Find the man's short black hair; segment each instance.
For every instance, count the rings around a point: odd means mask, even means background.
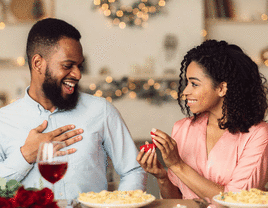
[[[26,50],[30,71],[31,69],[31,61],[32,57],[36,54],[40,54],[41,56],[45,56],[49,54],[51,47],[53,47],[57,45],[58,41],[64,37],[70,38],[74,39],[78,41],[80,40],[81,36],[80,32],[74,27],[68,23],[62,20],[53,18],[48,18],[39,21],[33,25],[33,26],[29,32],[27,42]]]

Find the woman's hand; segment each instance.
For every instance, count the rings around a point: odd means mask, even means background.
[[[177,165],[181,163],[182,161],[180,157],[178,152],[177,145],[176,141],[170,137],[170,136],[163,132],[157,129],[152,129],[152,139],[154,143],[159,149],[161,151],[162,157],[167,167],[170,168],[175,165]]]
[[[151,149],[149,149],[149,151],[145,153],[144,148],[142,148],[139,153],[137,157],[137,160],[138,162],[145,171],[155,176],[156,178],[161,179],[166,178],[167,176],[167,172],[164,168],[164,167],[159,161],[157,158],[157,155],[155,151],[155,148]]]

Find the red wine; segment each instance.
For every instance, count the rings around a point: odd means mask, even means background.
[[[68,164],[67,162],[55,162],[51,163],[47,162],[39,162],[38,164],[39,170],[42,176],[48,181],[54,184],[62,178],[64,178],[63,177],[67,170]]]

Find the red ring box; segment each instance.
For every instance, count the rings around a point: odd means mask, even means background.
[[[148,150],[151,149],[156,148],[156,145],[152,143],[153,144],[147,144],[140,146],[140,151],[144,146],[144,152],[150,151]]]

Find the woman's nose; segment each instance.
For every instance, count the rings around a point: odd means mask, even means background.
[[[188,85],[189,87],[188,83],[185,88],[186,89],[184,89],[182,94],[185,95],[189,94],[190,92]]]

